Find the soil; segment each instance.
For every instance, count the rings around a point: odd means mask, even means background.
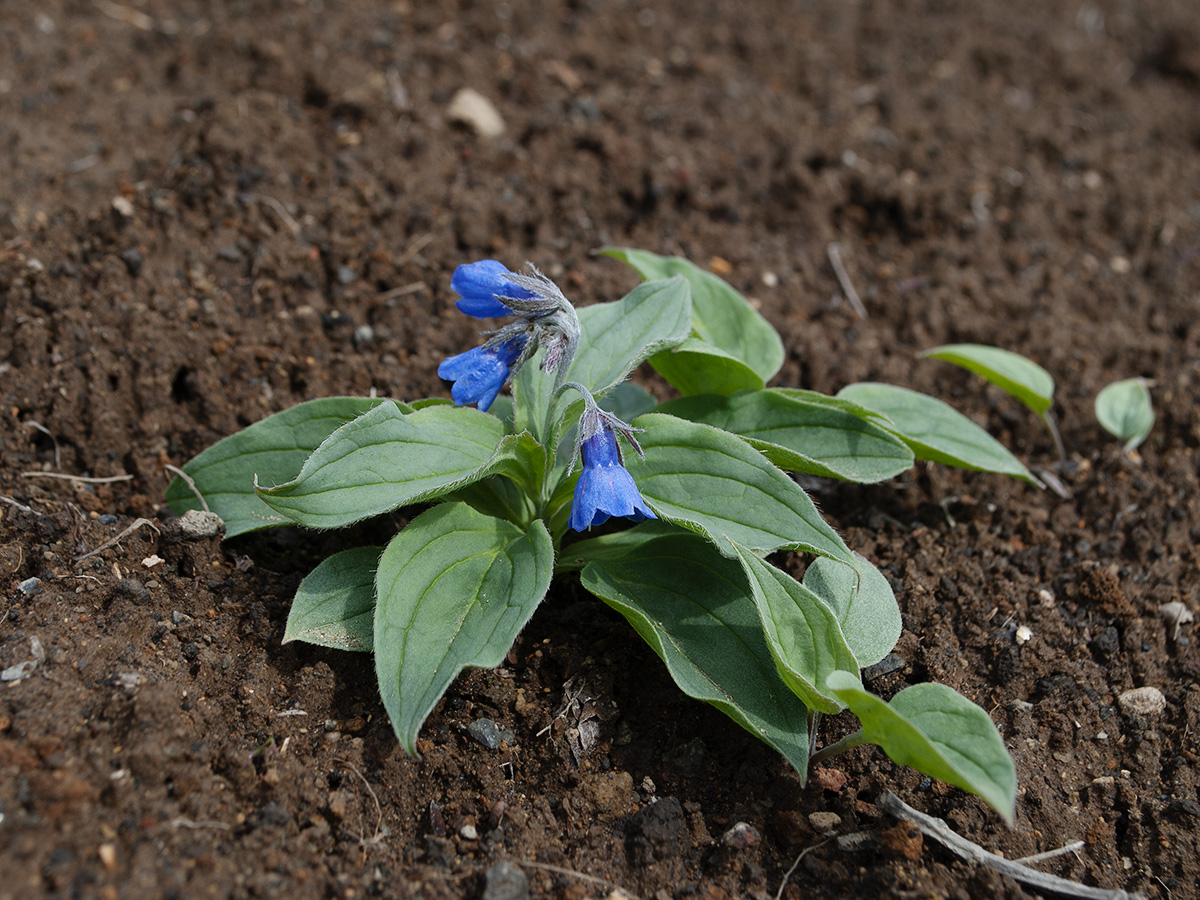
[[[36,661],[0,691],[0,897],[514,897],[769,898],[1033,896],[1017,884],[914,837],[873,805],[886,787],[984,847],[1013,859],[1085,841],[1040,868],[1087,884],[1179,900],[1200,897],[1200,658],[1194,625],[1164,622],[1160,606],[1200,602],[1200,14],[1194,2],[685,2],[443,3],[298,0],[51,0],[0,6],[0,669]],[[378,699],[370,657],[281,642],[290,596],[305,572],[344,538],[275,531],[228,542],[183,539],[162,501],[170,471],[222,436],[303,400],[329,395],[446,396],[437,361],[475,344],[477,324],[455,312],[448,280],[457,263],[488,257],[538,264],[582,304],[620,297],[637,278],[592,250],[610,243],[685,255],[723,275],[756,302],[790,348],[778,383],[834,392],[851,381],[884,380],[942,396],[1063,485],[1063,493],[931,465],[873,488],[807,481],[829,519],[893,580],[905,621],[894,670],[870,682],[883,695],[927,679],[945,682],[988,709],[1016,760],[1021,790],[1013,829],[976,800],[859,747],[807,780],[717,711],[682,696],[625,622],[568,580],[554,589],[499,670],[464,673],[423,727],[419,760],[400,751]],[[1055,375],[1066,468],[1041,422],[1005,394],[919,351],[958,340],[1000,345],[1032,357]],[[1157,421],[1148,442],[1130,456],[1095,423],[1091,400],[1107,382],[1136,375],[1151,379]],[[487,138],[447,115],[459,88],[478,90],[503,116],[505,133]],[[855,317],[826,255],[834,241],[870,316]],[[577,756],[581,691],[599,715],[596,745]],[[1137,714],[1119,698],[1144,685],[1161,690],[1166,709]],[[490,750],[466,729],[483,717],[512,733]],[[854,727],[846,714],[823,723],[825,743]],[[824,827],[855,841],[825,842]]]

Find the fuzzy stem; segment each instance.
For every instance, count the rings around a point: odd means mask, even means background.
[[[835,743],[824,748],[810,757],[810,767],[838,754],[845,752],[863,744],[869,743],[863,730],[859,731],[845,737]]]

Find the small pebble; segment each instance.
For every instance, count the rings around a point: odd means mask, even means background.
[[[1032,638],[1033,632],[1028,626],[1022,625],[1017,628],[1015,635],[1015,640],[1018,645],[1022,645],[1029,642]]]
[[[813,830],[821,834],[827,834],[832,832],[837,826],[841,824],[842,819],[838,814],[826,811],[819,811],[810,814],[808,817],[809,823]]]
[[[1160,615],[1168,627],[1172,629],[1172,641],[1178,641],[1182,625],[1193,623],[1195,614],[1182,603],[1177,601],[1173,601],[1160,606]]]
[[[721,842],[724,846],[738,850],[750,848],[760,843],[761,835],[754,827],[745,822],[738,822],[722,835]]]
[[[505,860],[496,863],[489,868],[486,874],[485,885],[482,895],[482,900],[529,900],[530,891],[528,879],[519,866]]]
[[[192,541],[220,536],[224,530],[224,522],[217,513],[193,509],[185,512],[183,516],[172,522],[167,530],[172,536],[176,533],[181,540]]]
[[[130,248],[120,254],[120,258],[130,275],[135,277],[139,275],[143,267],[144,261],[144,257],[140,250],[136,248]]]
[[[1118,696],[1117,703],[1125,715],[1147,717],[1157,716],[1164,712],[1166,707],[1166,699],[1160,689],[1151,685],[1127,691]]]
[[[97,850],[98,857],[104,868],[108,871],[113,871],[116,867],[117,861],[115,844],[105,843],[99,846]]]
[[[477,91],[470,88],[463,88],[456,93],[451,100],[446,112],[450,121],[467,126],[483,138],[495,138],[503,134],[506,128],[503,118],[493,103]]]
[[[478,839],[478,832],[474,825],[468,823],[461,827],[459,833],[462,838],[467,841],[474,841]]]
[[[500,748],[501,738],[500,730],[495,722],[488,718],[481,718],[474,721],[467,726],[467,731],[471,738],[481,745],[492,750]]]
[[[31,577],[17,584],[18,591],[27,596],[31,596],[37,592],[41,583],[39,578],[35,577]]]

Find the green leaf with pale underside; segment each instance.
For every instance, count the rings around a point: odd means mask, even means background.
[[[807,709],[780,679],[766,643],[740,564],[721,556],[711,544],[695,534],[665,535],[632,548],[623,557],[590,560],[581,572],[582,585],[620,613],[666,664],[673,680],[688,695],[709,703],[782,754],[795,768],[804,782],[808,759]]]
[[[1034,484],[1040,484],[1019,460],[975,423],[940,400],[921,393],[893,385],[863,382],[846,386],[837,395],[883,415],[892,423],[886,426],[908,444],[917,458],[973,470],[1006,474]]]
[[[856,552],[858,572],[829,559],[819,558],[810,563],[802,582],[834,612],[846,641],[853,652],[860,669],[878,662],[894,649],[903,629],[900,610],[889,582],[880,570]]]
[[[295,523],[271,509],[255,494],[255,478],[261,484],[284,483],[296,477],[310,454],[335,430],[387,401],[380,398],[333,397],[309,401],[273,415],[221,440],[198,455],[183,467],[213,511],[221,517],[226,527],[226,539],[252,531]],[[168,503],[177,514],[203,507],[185,480],[176,477],[165,492]],[[403,411],[410,407],[397,405]]]
[[[789,396],[773,390],[741,392],[729,397],[708,395],[680,398],[660,405],[657,411],[717,427],[742,437],[779,467],[787,470],[865,483],[883,481],[911,468],[914,454],[904,442],[881,427],[849,411]]]
[[[743,440],[720,429],[653,412],[638,418],[633,424],[645,430],[638,437],[645,454],[644,460],[631,453],[624,460],[643,497],[659,517],[705,535],[730,556],[734,555],[732,540],[758,553],[784,549],[805,550],[855,565],[852,555],[840,537],[821,516],[803,489]]]
[[[432,406],[409,414],[386,402],[336,431],[316,449],[293,480],[275,487],[261,486],[257,494],[276,511],[301,524],[315,528],[339,527],[407,505],[432,499],[491,474],[503,473],[525,480],[538,465],[528,436],[506,434],[504,424],[494,416],[468,407]]]
[[[996,727],[983,709],[945,685],[925,682],[904,689],[887,702],[867,691],[855,674],[841,670],[828,676],[826,684],[858,717],[863,726],[861,734],[865,741],[880,746],[892,760],[980,796],[1011,824],[1014,815],[1017,782],[1014,764]]]
[[[1040,417],[1053,405],[1054,383],[1052,376],[1042,367],[1021,355],[998,347],[975,344],[952,344],[940,346],[924,352],[921,356],[947,361],[976,373],[1022,402]]]
[[[782,342],[774,328],[731,286],[715,275],[680,257],[667,257],[644,251],[626,248],[606,248],[599,252],[627,263],[646,279],[683,276],[691,287],[692,302],[693,338],[673,351],[657,355],[650,361],[682,394],[703,393],[729,394],[741,390],[762,388],[781,368],[784,357]]]
[[[824,713],[836,713],[844,706],[825,688],[825,679],[830,673],[843,669],[857,669],[857,662],[843,635],[834,612],[805,586],[736,543],[735,548],[748,580],[766,639],[781,678],[806,706]]]
[[[373,650],[373,623],[375,600],[375,574],[382,547],[366,546],[343,551],[326,558],[302,581],[293,600],[286,625],[283,644],[296,640],[337,649],[367,651]]]
[[[1115,382],[1102,389],[1095,400],[1094,409],[1098,421],[1109,433],[1125,442],[1124,448],[1127,453],[1142,444],[1153,427],[1155,417],[1149,391],[1144,379],[1135,378]]]
[[[541,520],[535,520],[527,531],[507,521],[484,515],[461,503],[443,503],[422,513],[388,544],[380,558],[376,578],[377,601],[374,620],[375,658],[380,692],[397,737],[407,752],[416,754],[416,737],[421,725],[457,674],[468,666],[488,668],[498,666],[545,595],[553,569],[553,545]]]

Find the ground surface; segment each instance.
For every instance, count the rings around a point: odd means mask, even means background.
[[[1027,896],[1019,886],[898,833],[872,804],[884,786],[1010,859],[1086,840],[1042,868],[1090,884],[1182,900],[1199,896],[1200,657],[1192,625],[1174,635],[1158,611],[1168,601],[1197,606],[1200,523],[1200,17],[1193,2],[944,2],[642,3],[200,2],[50,0],[0,9],[0,669],[45,654],[31,677],[0,686],[0,897],[477,897],[498,860],[520,862],[536,897],[608,896],[615,884],[641,897],[776,896],[795,856],[820,840],[808,815],[833,811],[838,834],[868,833],[857,851],[829,843],[807,854],[781,893],[787,898]],[[276,533],[226,543],[182,541],[144,526],[102,553],[74,562],[143,516],[163,525],[166,470],[240,427],[304,399],[336,394],[445,395],[436,362],[475,343],[475,325],[453,311],[448,277],[457,263],[483,257],[539,264],[582,304],[616,298],[635,283],[629,270],[589,252],[610,243],[685,255],[720,272],[759,304],[790,349],[779,383],[829,391],[870,378],[922,389],[955,403],[1036,467],[1055,463],[1052,441],[1026,410],[973,377],[916,354],[951,340],[999,344],[1034,358],[1056,375],[1070,496],[932,466],[872,489],[816,484],[815,496],[849,542],[894,578],[904,617],[900,668],[871,685],[884,694],[926,679],[946,682],[990,710],[1016,760],[1022,789],[1013,831],[976,801],[859,748],[801,787],[796,772],[715,711],[682,697],[623,621],[568,582],[553,591],[501,669],[462,676],[424,727],[420,761],[401,753],[379,704],[368,657],[280,643],[290,596],[303,574],[339,541]],[[1150,377],[1159,421],[1137,459],[1126,458],[1093,421],[1091,399],[1109,380]],[[576,764],[563,702],[582,683],[605,714],[597,747]],[[450,98],[469,86],[498,106],[507,131],[489,140],[447,120]],[[1122,712],[1117,696],[1147,684],[1163,691],[1166,710],[1146,718]],[[826,257],[835,240],[870,317],[853,316]],[[498,751],[477,744],[464,727],[486,716],[514,734]],[[133,479],[95,484],[26,476],[31,471]],[[738,821],[762,837],[741,849],[720,842]],[[495,868],[489,897],[519,889]],[[825,723],[828,741],[852,727],[844,716]]]

